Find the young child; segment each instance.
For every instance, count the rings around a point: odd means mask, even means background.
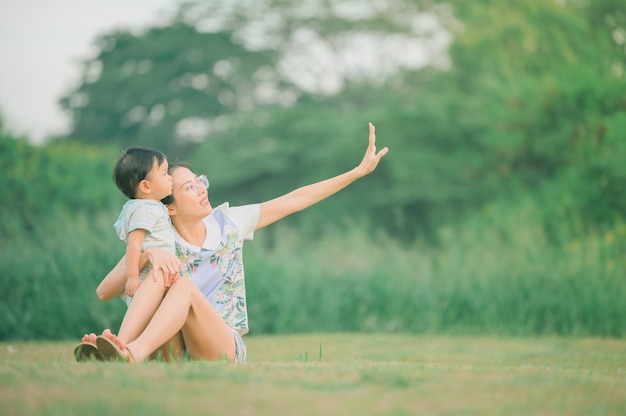
[[[127,243],[125,259],[126,275],[125,292],[120,295],[129,308],[124,317],[118,337],[128,342],[138,335],[144,328],[159,304],[160,299],[150,299],[151,296],[143,296],[139,302],[131,303],[136,292],[142,281],[151,272],[150,267],[140,270],[139,263],[142,250],[155,246],[174,255],[175,249],[175,237],[167,209],[160,200],[172,194],[172,179],[168,172],[168,163],[165,155],[159,151],[142,147],[133,147],[124,151],[114,168],[113,179],[116,185],[129,199],[124,205],[114,227],[119,237]],[[96,334],[89,334],[75,350],[77,361],[100,355],[96,347]],[[163,279],[162,270],[153,270],[155,279]],[[103,345],[109,348],[113,345]]]
[[[166,207],[162,204],[160,200],[172,194],[172,179],[168,173],[168,163],[164,154],[156,150],[140,147],[132,147],[125,151],[115,165],[113,176],[114,181],[117,186],[129,199],[124,205],[118,219],[114,225],[116,231],[119,237],[127,243],[126,254],[126,290],[122,297],[129,306],[137,289],[150,270],[149,268],[139,270],[139,261],[142,250],[151,247],[157,247],[174,254],[174,233]]]

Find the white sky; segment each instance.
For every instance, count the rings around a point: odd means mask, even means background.
[[[119,27],[139,29],[157,22],[180,1],[178,0],[0,0],[0,113],[6,130],[14,134],[25,135],[34,142],[39,142],[49,134],[65,132],[69,121],[58,105],[58,100],[75,85],[81,73],[80,62],[94,54],[93,43],[97,35]]]

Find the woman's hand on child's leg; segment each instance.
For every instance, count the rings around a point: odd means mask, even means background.
[[[176,279],[181,267],[180,260],[174,255],[166,252],[158,248],[155,247],[144,250],[148,256],[148,259],[154,269],[161,269],[165,275],[169,275],[169,281],[172,282]]]
[[[174,273],[167,273],[161,269],[157,269],[153,268],[149,274],[154,282],[162,281],[165,288],[169,288],[174,281],[179,277],[180,277],[178,272]]]

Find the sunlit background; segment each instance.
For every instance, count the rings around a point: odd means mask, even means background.
[[[246,273],[251,333],[328,332],[340,331],[592,336],[623,337],[626,333],[626,197],[623,192],[626,181],[626,14],[622,0],[428,1],[424,0],[306,1],[284,0],[177,2],[173,1],[78,2],[6,1],[0,5],[0,191],[0,339],[74,338],[85,331],[118,326],[124,310],[121,302],[99,302],[93,289],[125,251],[111,227],[125,199],[110,181],[113,164],[123,149],[134,144],[159,148],[173,160],[185,160],[210,178],[212,206],[228,200],[233,205],[260,202],[351,169],[360,161],[367,142],[367,122],[376,124],[379,145],[391,148],[375,172],[330,199],[259,232],[246,247]]]

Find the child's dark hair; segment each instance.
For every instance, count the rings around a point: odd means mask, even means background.
[[[143,147],[131,147],[124,151],[116,163],[113,173],[113,179],[116,185],[122,192],[126,196],[131,199],[135,198],[137,188],[140,182],[145,179],[156,161],[159,166],[167,159],[163,153],[157,150]]]

